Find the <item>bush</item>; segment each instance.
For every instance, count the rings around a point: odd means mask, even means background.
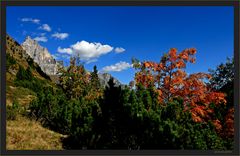
[[[16,64],[16,60],[12,57],[14,56],[12,56],[8,53],[6,53],[6,70],[8,70],[10,66]]]
[[[7,118],[7,120],[16,120],[16,118],[20,111],[20,107],[19,103],[15,100],[14,99],[12,106],[7,106],[6,112]]]
[[[26,88],[27,88],[37,93],[42,91],[43,90],[43,86],[47,85],[46,84],[45,82],[36,78],[33,78],[31,81],[27,80],[15,80],[14,83],[16,86],[20,86]]]
[[[71,149],[200,149],[205,150],[209,149],[220,150],[230,149],[228,142],[219,137],[215,130],[215,126],[210,121],[198,123],[193,120],[191,112],[184,109],[184,101],[180,98],[176,98],[163,104],[158,101],[158,96],[153,87],[144,87],[140,85],[134,90],[127,88],[116,87],[111,78],[103,94],[103,98],[88,98],[95,94],[89,94],[90,86],[86,86],[82,87],[81,83],[84,82],[80,78],[72,85],[71,92],[65,92],[64,87],[56,89],[49,87],[43,87],[38,94],[38,99],[32,101],[29,108],[31,111],[30,115],[40,121],[45,125],[58,132],[65,134],[69,136],[64,144],[65,147]],[[70,87],[67,83],[62,83],[68,88]],[[79,88],[84,90],[79,94]]]

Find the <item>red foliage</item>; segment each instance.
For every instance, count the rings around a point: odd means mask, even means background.
[[[228,113],[225,118],[225,123],[226,127],[224,131],[224,136],[229,138],[233,138],[234,134],[234,108],[230,108],[232,109],[229,109]]]
[[[168,53],[164,55],[159,63],[148,61],[143,62],[137,69],[140,69],[135,76],[136,85],[142,84],[145,87],[154,86],[156,91],[158,94],[158,98],[160,103],[165,104],[170,101],[175,97],[179,97],[183,98],[184,102],[185,110],[190,110],[192,114],[193,120],[197,122],[202,122],[206,121],[211,120],[211,117],[214,112],[209,106],[213,102],[215,105],[226,104],[225,96],[223,93],[215,92],[205,84],[204,79],[208,80],[212,77],[208,74],[204,73],[198,73],[187,75],[184,70],[187,62],[194,63],[196,59],[194,56],[196,53],[196,49],[192,48],[184,50],[178,54],[176,49],[172,48]],[[222,128],[221,124],[219,120],[214,120],[213,122],[217,130],[219,130]]]

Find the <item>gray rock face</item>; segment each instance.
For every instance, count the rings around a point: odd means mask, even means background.
[[[123,87],[124,85],[119,82],[119,80],[118,80],[111,75],[107,73],[98,73],[99,81],[100,79],[100,84],[105,87],[108,86],[108,81],[109,83],[110,78],[113,78],[113,82],[115,83],[115,86],[119,86]]]
[[[21,46],[23,47],[23,48],[27,53],[34,61],[35,62],[41,67],[42,71],[46,73],[48,75],[56,75],[58,70],[58,66],[60,65],[61,66],[51,55],[47,49],[39,45],[37,41],[32,39],[28,36],[22,44]]]

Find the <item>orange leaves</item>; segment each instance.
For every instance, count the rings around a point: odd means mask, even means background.
[[[176,67],[179,68],[185,68],[186,66],[186,65],[183,60],[178,60],[180,61],[176,62]]]
[[[177,54],[177,49],[175,48],[171,48],[169,52],[169,57],[171,58],[169,58],[171,62],[175,62],[177,58],[178,58],[176,52]]]
[[[164,78],[164,82],[165,86],[168,86],[170,81],[170,76],[168,75]]]
[[[158,64],[154,62],[147,61],[143,63],[143,66],[146,68],[157,68]]]
[[[188,54],[184,54],[182,57],[183,60],[187,61],[189,59]]]
[[[201,117],[202,119],[208,117],[208,113],[210,112],[206,111],[209,109],[205,106],[201,106],[197,105],[192,109],[191,108],[191,112],[197,116]]]
[[[149,62],[144,62],[143,65],[146,69],[147,68],[151,67],[151,63]]]
[[[191,58],[190,61],[191,63],[195,63],[196,59],[195,58]]]
[[[225,96],[226,96],[224,93],[212,92],[208,94],[207,97],[208,101],[216,104],[217,105],[221,104],[221,103],[225,104],[228,102],[225,100]]]
[[[198,116],[194,113],[192,113],[192,115],[193,121],[198,122],[202,122],[203,120]]]
[[[230,108],[225,118],[225,122],[226,128],[224,129],[225,137],[232,138],[234,135],[234,108]]]
[[[198,73],[192,74],[188,76],[184,70],[187,62],[195,63],[196,59],[194,56],[196,53],[196,49],[192,48],[184,50],[177,55],[177,49],[173,48],[169,50],[168,54],[164,54],[164,55],[159,63],[157,63],[150,61],[145,61],[140,68],[139,66],[140,71],[136,73],[135,79],[137,84],[143,84],[144,87],[154,86],[158,89],[155,89],[158,94],[158,99],[160,103],[167,102],[175,97],[179,97],[183,98],[184,102],[185,110],[191,110],[193,119],[196,122],[203,122],[211,119],[211,114],[215,114],[213,110],[209,108],[209,104],[213,103],[220,106],[221,103],[226,104],[225,96],[223,93],[213,92],[206,84],[203,80],[212,78],[209,74],[203,73]],[[221,129],[221,124],[216,120],[214,122],[217,129]],[[227,120],[231,123],[230,119]],[[188,108],[189,104],[191,106]]]
[[[146,87],[148,87],[153,84],[154,80],[153,76],[150,74],[144,74],[140,72],[138,73],[136,73],[135,78],[136,84],[141,84]]]
[[[220,132],[222,130],[222,126],[220,121],[217,119],[218,120],[213,120],[213,123],[217,132]]]
[[[158,94],[158,99],[161,104],[163,100],[163,93],[161,89],[157,89],[156,91]]]
[[[192,55],[196,54],[196,49],[194,48],[190,48],[189,51],[190,54]]]

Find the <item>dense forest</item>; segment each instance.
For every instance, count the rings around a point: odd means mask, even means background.
[[[32,67],[30,66],[26,69],[20,67],[13,83],[17,86],[22,86],[31,90],[37,94],[37,98],[31,102],[26,111],[20,110],[18,105],[15,101],[12,107],[8,107],[7,114],[9,119],[14,120],[16,113],[20,112],[32,119],[39,121],[43,126],[60,133],[69,136],[63,140],[63,145],[65,149],[127,149],[131,150],[140,149],[199,149],[206,150],[210,149],[225,150],[233,149],[233,145],[234,129],[233,125],[234,119],[233,98],[234,64],[233,59],[229,59],[224,63],[219,64],[216,68],[209,71],[209,73],[201,73],[187,74],[185,70],[186,65],[190,65],[196,61],[196,50],[192,48],[184,50],[178,53],[176,49],[172,48],[168,53],[164,54],[159,62],[147,61],[140,61],[134,57],[131,61],[136,72],[134,80],[125,86],[115,86],[113,79],[110,79],[106,88],[100,85],[97,68],[95,65],[92,73],[87,72],[79,58],[71,58],[70,65],[67,69],[63,68],[59,69],[59,82],[55,85],[48,85],[42,80],[35,78],[32,73]],[[14,59],[7,55],[7,67],[15,63]]]

